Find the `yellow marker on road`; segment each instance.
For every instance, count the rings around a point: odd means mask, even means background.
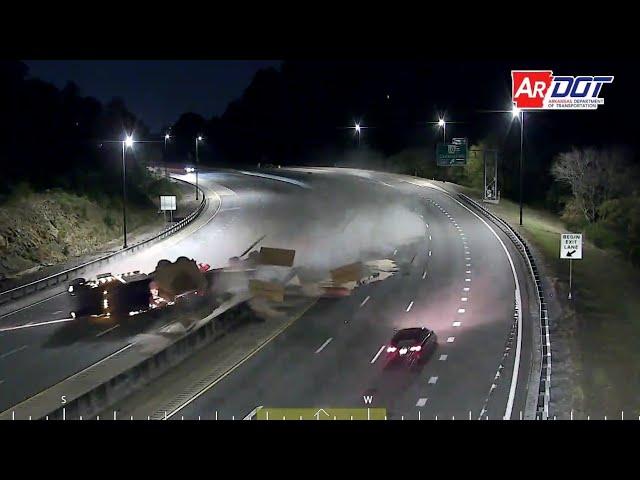
[[[277,408],[261,407],[256,412],[255,420],[358,420],[385,420],[386,416],[386,408]]]

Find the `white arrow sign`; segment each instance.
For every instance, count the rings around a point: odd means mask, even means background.
[[[569,233],[567,234],[561,234],[560,257],[562,259],[582,259],[582,234],[577,234]]]

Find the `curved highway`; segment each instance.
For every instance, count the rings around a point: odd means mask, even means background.
[[[377,251],[398,263],[401,271],[392,278],[356,289],[351,296],[343,299],[324,299],[266,345],[226,375],[183,403],[171,418],[198,419],[240,419],[259,408],[326,408],[385,407],[389,419],[482,419],[523,418],[532,360],[535,303],[526,265],[508,238],[494,225],[457,201],[441,184],[402,176],[344,169],[278,169],[276,174],[310,184],[313,202],[298,201],[304,215],[287,214],[291,228],[301,232],[284,247],[297,248],[296,262],[325,263],[333,267],[357,260],[358,252]],[[427,363],[417,373],[401,368],[384,368],[385,348],[396,329],[423,325],[435,331],[440,344]]]

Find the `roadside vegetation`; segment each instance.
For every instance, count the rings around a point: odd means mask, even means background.
[[[44,266],[54,265],[70,259],[104,250],[107,244],[122,237],[122,197],[108,195],[96,190],[90,195],[80,195],[58,188],[36,192],[26,183],[22,181],[0,205],[0,280]],[[160,194],[175,194],[180,202],[185,189],[165,179],[151,179],[147,186],[149,195],[134,202],[128,202],[127,217],[128,232],[132,235],[144,231],[151,231],[161,228],[164,222],[163,216],[158,214],[158,198]]]
[[[0,122],[0,163],[4,169],[0,180],[0,279],[97,251],[122,235],[122,166],[121,142],[126,134],[133,134],[136,138],[153,139],[148,128],[129,110],[121,99],[116,98],[104,104],[91,97],[83,96],[76,85],[69,83],[61,89],[41,80],[29,77],[26,65],[13,61],[0,61],[0,102],[3,112]],[[127,229],[132,233],[142,227],[153,229],[159,226],[163,219],[157,212],[158,195],[163,194],[179,194],[182,190],[168,180],[152,176],[147,167],[161,160],[163,142],[136,144],[127,151]]]

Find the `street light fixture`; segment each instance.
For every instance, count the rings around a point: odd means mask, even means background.
[[[360,123],[356,122],[353,128],[356,135],[357,135],[358,141],[358,148],[360,148],[361,142],[361,132],[364,127],[361,126]]]
[[[439,118],[438,122],[438,126],[443,129],[443,143],[446,143],[446,121],[443,119],[445,118]]]
[[[127,235],[126,212],[126,164],[125,160],[126,156],[126,148],[133,148],[134,142],[132,135],[126,135],[125,139],[122,142],[122,178],[123,208],[123,248],[126,249],[127,247]]]

